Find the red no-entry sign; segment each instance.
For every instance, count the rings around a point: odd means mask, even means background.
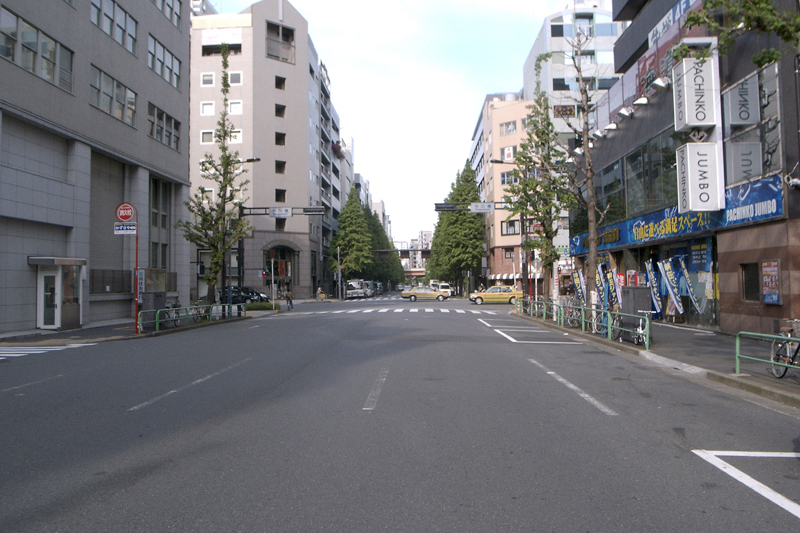
[[[133,220],[135,215],[135,208],[131,204],[127,203],[122,203],[117,206],[116,211],[116,218],[121,222],[129,222]]]

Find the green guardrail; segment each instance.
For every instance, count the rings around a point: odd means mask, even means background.
[[[152,325],[155,332],[170,327],[178,327],[218,320],[223,320],[235,316],[239,317],[246,316],[246,304],[213,304],[184,307],[176,307],[160,309],[141,310],[138,314],[137,318],[140,332],[145,332],[145,325]]]
[[[740,359],[751,360],[766,363],[776,366],[791,368],[798,368],[798,366],[790,363],[785,363],[771,360],[775,349],[775,342],[781,342],[800,343],[800,339],[783,335],[768,334],[764,334],[752,332],[740,332],[736,334],[735,345],[735,374],[740,374]],[[741,350],[741,338],[760,340],[763,341],[771,341],[771,346],[768,359],[747,355],[742,355]]]
[[[584,332],[597,333],[610,340],[621,339],[622,332],[628,332],[637,344],[639,340],[648,351],[652,340],[650,316],[638,314],[631,314],[569,304],[560,304],[539,300],[522,299],[517,301],[517,309],[519,313],[532,317],[555,321],[559,326],[579,328]],[[633,327],[624,327],[626,316],[632,319]]]

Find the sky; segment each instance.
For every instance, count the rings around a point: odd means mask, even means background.
[[[444,200],[468,158],[474,132],[486,94],[521,91],[523,66],[546,15],[565,8],[569,0],[293,0],[289,1],[308,22],[310,36],[329,74],[332,102],[340,117],[341,136],[354,150],[354,170],[369,181],[373,202],[382,200],[392,224],[392,241],[407,243],[422,231],[433,231],[438,218],[433,205]],[[218,13],[237,13],[256,2],[251,0],[211,0]]]

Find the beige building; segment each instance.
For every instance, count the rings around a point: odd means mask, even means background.
[[[331,237],[337,228],[336,222],[353,180],[352,153],[340,138],[338,116],[331,103],[331,83],[325,66],[319,59],[309,36],[307,21],[290,3],[282,0],[263,0],[238,14],[198,16],[192,19],[191,159],[190,172],[193,189],[210,183],[200,176],[199,162],[206,153],[218,154],[213,135],[222,105],[220,44],[225,43],[230,47],[229,67],[230,87],[228,110],[236,131],[231,150],[238,150],[241,159],[260,158],[260,162],[246,165],[251,182],[243,195],[244,207],[284,208],[278,216],[251,216],[249,221],[255,228],[251,237],[244,240],[244,263],[238,267],[235,252],[231,258],[230,283],[236,286],[240,275],[244,285],[267,289],[274,277],[276,297],[290,286],[296,298],[311,297],[319,285],[327,294],[332,291],[333,277],[326,265]],[[324,206],[324,215],[301,215],[299,207]],[[195,285],[198,297],[203,295],[204,285],[199,273]],[[207,263],[208,258],[201,249],[195,258],[198,263]],[[261,273],[269,269],[270,275],[264,280]]]

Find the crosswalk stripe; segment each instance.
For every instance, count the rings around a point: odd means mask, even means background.
[[[461,310],[456,310],[456,313],[459,314],[463,314],[467,311]]]
[[[378,311],[380,313],[385,313],[389,311],[391,309],[387,308],[383,308]]]
[[[441,309],[442,313],[448,313],[451,311],[448,309]]]
[[[0,347],[0,355],[3,357],[22,357],[27,355],[47,353],[52,352],[59,351],[71,348],[75,348],[87,346],[92,346],[97,343],[88,343],[84,344],[73,344],[57,346],[40,346],[36,347],[20,346],[6,346]]]
[[[395,308],[394,313],[401,313],[405,310],[401,309],[396,309]]]

